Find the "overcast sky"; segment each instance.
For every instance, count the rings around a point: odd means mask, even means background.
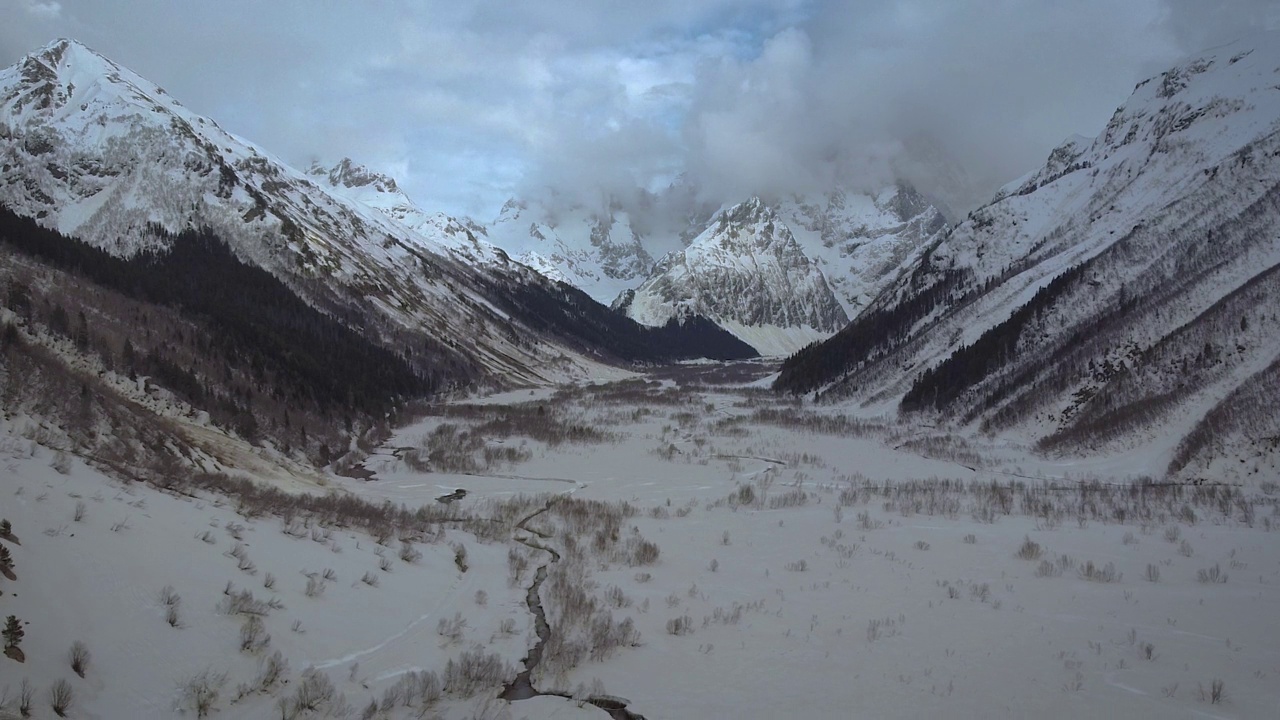
[[[0,0],[0,64],[7,65],[58,36],[75,38],[162,86],[184,104],[304,168],[316,159],[330,165],[345,156],[394,176],[419,205],[491,219],[505,198],[556,187],[563,197],[584,201],[637,186],[659,188],[684,171],[715,201],[747,194],[813,190],[837,181],[872,186],[906,169],[943,174],[985,192],[1038,166],[1053,146],[1072,133],[1095,135],[1137,82],[1200,49],[1280,25],[1280,0],[513,0],[507,2],[452,0],[217,0]]]

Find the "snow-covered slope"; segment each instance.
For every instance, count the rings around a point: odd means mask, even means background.
[[[757,198],[720,212],[705,231],[685,249],[665,256],[642,285],[620,298],[618,305],[633,318],[646,325],[662,325],[674,316],[703,315],[730,331],[766,355],[783,355],[835,331],[849,320],[818,265],[806,256],[789,229],[781,221],[777,213]]]
[[[418,209],[392,181],[345,161],[330,171],[310,174],[295,170],[263,150],[186,109],[162,89],[72,40],[58,40],[0,72],[0,203],[51,228],[126,258],[168,247],[173,235],[190,228],[207,228],[244,261],[271,272],[312,305],[339,317],[375,342],[401,353],[407,346],[419,372],[458,384],[484,378],[500,382],[546,382],[599,369],[590,357],[655,360],[633,356],[644,348],[644,330],[570,293],[487,243],[478,225]],[[647,349],[669,358],[689,356],[673,346]]]
[[[846,312],[851,317],[873,300],[919,252],[946,229],[946,220],[940,212],[907,183],[899,183],[874,194],[854,192],[839,187],[820,197],[793,197],[777,204],[777,211],[805,253],[819,264]]]
[[[630,214],[617,206],[595,211],[580,204],[567,209],[552,209],[541,203],[511,200],[504,205],[499,215],[487,228],[487,239],[521,262],[545,272],[548,277],[566,282],[586,292],[600,303],[610,303],[620,292],[639,284],[649,272],[656,258],[684,246],[678,236],[661,233],[643,233],[636,227]]]
[[[394,179],[357,164],[347,157],[332,168],[324,168],[314,164],[307,173],[320,185],[335,194],[380,211],[430,242],[427,248],[438,253],[442,248],[473,264],[497,266],[507,266],[510,260],[504,252],[485,240],[486,229],[467,217],[458,218],[439,212],[427,212],[412,201],[398,186]]]
[[[1280,423],[1275,410],[1255,410],[1251,420],[1228,434],[1195,450],[1186,445],[1217,406],[1251,387],[1274,396],[1268,373],[1280,350],[1280,327],[1265,309],[1280,304],[1272,277],[1280,255],[1280,41],[1274,33],[1219,47],[1140,84],[1096,139],[1073,137],[1053,152],[1042,169],[1009,186],[921,256],[912,269],[830,342],[790,360],[778,385],[797,392],[821,389],[875,403],[902,401],[905,410],[936,409],[962,422],[978,421],[988,430],[1024,428],[1047,449],[1119,449],[1155,442],[1179,471],[1196,464],[1206,447],[1234,443],[1250,449],[1245,472],[1267,467]]]

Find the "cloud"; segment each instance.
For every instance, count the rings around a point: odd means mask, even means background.
[[[28,15],[41,20],[50,20],[58,18],[61,14],[62,8],[60,2],[43,2],[36,0],[19,0],[18,4]]]
[[[1034,0],[602,0],[544,0],[534,3],[385,0],[377,3],[331,3],[319,12],[309,0],[173,3],[166,0],[64,1],[0,0],[7,21],[0,26],[0,63],[8,64],[55,36],[73,36],[162,85],[185,104],[299,165],[348,157],[399,176],[402,185],[424,206],[491,217],[507,195],[544,193],[582,203],[661,187],[682,172],[702,185],[706,200],[823,188],[835,180],[871,186],[903,173],[937,181],[942,191],[969,200],[1038,165],[1055,144],[1070,133],[1095,133],[1138,80],[1164,68],[1182,55],[1253,29],[1277,26],[1276,0],[1205,3],[1194,0],[1082,0],[1052,4]]]

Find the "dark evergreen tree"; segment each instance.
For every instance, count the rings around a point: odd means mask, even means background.
[[[6,650],[12,648],[17,648],[21,642],[25,634],[20,622],[16,616],[11,615],[7,617],[4,629],[0,632],[3,636]]]

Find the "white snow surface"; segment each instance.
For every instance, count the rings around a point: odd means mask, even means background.
[[[1159,467],[1158,458],[1122,453],[1072,465],[1038,459],[1016,444],[946,435],[868,417],[863,433],[835,434],[753,420],[761,407],[836,422],[834,412],[702,383],[687,391],[660,374],[640,385],[655,402],[635,395],[637,383],[581,385],[562,394],[518,392],[481,401],[495,412],[526,402],[545,405],[548,417],[608,429],[616,438],[600,444],[547,444],[517,435],[487,441],[529,449],[529,460],[469,475],[414,471],[400,458],[443,421],[435,417],[402,429],[367,460],[375,481],[330,477],[331,490],[415,507],[459,487],[469,491],[458,510],[483,513],[489,502],[522,493],[547,493],[634,506],[621,532],[636,533],[660,546],[659,562],[639,568],[605,560],[591,565],[581,584],[616,619],[631,618],[642,640],[539,686],[566,689],[597,684],[646,718],[881,718],[1268,717],[1276,708],[1280,540],[1261,511],[1251,523],[1238,511],[1195,502],[1195,522],[1171,516],[1085,521],[1045,514],[1020,506],[1018,484],[1053,482],[1065,498],[1086,478],[1120,483]],[[379,570],[376,542],[363,533],[333,527],[292,537],[278,518],[239,516],[234,500],[177,496],[105,477],[74,458],[59,472],[56,453],[23,438],[32,426],[10,422],[0,446],[4,471],[0,515],[11,520],[20,543],[0,539],[13,555],[16,581],[0,580],[0,610],[25,622],[24,664],[0,656],[0,691],[12,699],[23,677],[36,685],[36,717],[48,717],[47,687],[63,677],[77,694],[70,717],[176,718],[177,683],[206,668],[229,675],[214,717],[278,718],[275,699],[293,692],[308,665],[324,671],[357,712],[409,670],[434,669],[476,645],[517,663],[533,640],[522,583],[508,585],[507,541],[483,543],[451,525],[445,543],[417,545],[423,558]],[[257,675],[260,655],[238,650],[239,620],[216,612],[226,581],[284,605],[263,618],[272,643],[290,663],[289,685],[233,701],[236,685]],[[553,696],[507,704],[490,696],[446,699],[434,709],[442,717],[604,718],[601,710]],[[930,504],[950,496],[925,492],[903,506],[882,490],[925,478],[1010,487],[1010,513],[976,518],[966,493],[952,510]],[[1060,576],[1040,576],[1039,563],[1014,556],[1027,538],[1037,543],[1049,564],[1072,563]],[[167,625],[158,593],[167,584],[181,595],[182,628]],[[93,653],[83,680],[67,667],[66,650],[78,639]],[[439,636],[436,623],[459,612],[467,623],[460,644]],[[1078,571],[1088,561],[1122,573],[1115,583],[1089,582]],[[305,596],[307,576],[329,569],[336,575],[319,598]],[[1254,483],[1237,491],[1266,508],[1276,492]],[[417,717],[422,708],[397,705],[378,716],[396,720]],[[250,575],[228,555],[239,542],[257,567]],[[470,569],[459,573],[449,541],[467,546]],[[1217,566],[1227,582],[1200,582],[1198,572]],[[1214,704],[1207,693],[1214,680],[1223,680],[1226,699]],[[690,618],[691,633],[670,634],[669,620]],[[620,589],[623,601],[605,605],[604,592]],[[729,502],[750,486],[757,501]],[[378,575],[378,588],[359,581],[365,571]],[[274,591],[262,587],[267,571],[277,577]],[[513,636],[498,631],[504,619],[516,624]]]

